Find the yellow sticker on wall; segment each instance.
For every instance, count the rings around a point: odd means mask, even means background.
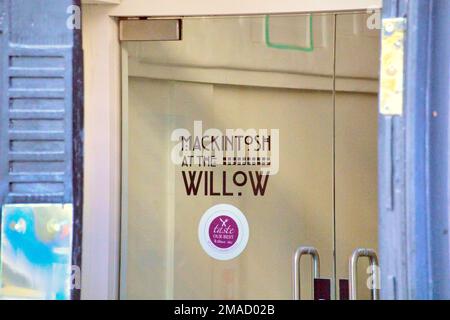
[[[382,42],[381,67],[380,80],[380,113],[384,115],[402,115],[403,111],[403,89],[404,67],[404,37],[406,26],[406,18],[393,18],[391,19],[383,19]]]

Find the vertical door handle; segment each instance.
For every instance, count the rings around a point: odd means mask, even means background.
[[[312,247],[299,247],[295,252],[293,262],[293,300],[301,300],[301,296],[300,263],[301,257],[304,255],[308,255],[312,257],[313,263],[312,279],[311,288],[312,296],[314,296],[314,279],[320,278],[320,261],[319,254],[316,248]]]
[[[359,258],[364,257],[369,258],[370,265],[372,272],[373,280],[373,287],[371,288],[373,300],[379,300],[379,294],[377,286],[379,279],[379,266],[378,257],[375,251],[371,249],[357,248],[353,253],[350,259],[349,269],[350,281],[349,287],[350,295],[350,300],[357,300],[357,266]]]

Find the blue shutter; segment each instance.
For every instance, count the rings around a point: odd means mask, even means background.
[[[72,4],[80,5],[79,1],[67,0],[0,0],[0,121],[0,205],[17,204],[68,204],[74,206],[73,263],[80,265],[81,224],[82,142],[82,73],[80,32],[67,27],[66,22],[70,15],[67,11]]]
[[[379,200],[380,210],[379,239],[381,271],[381,295],[383,299],[450,299],[450,243],[449,238],[450,218],[449,201],[450,195],[449,132],[450,44],[449,40],[450,28],[450,2],[446,0],[383,0],[383,18],[407,17],[407,30],[405,42],[404,105],[402,115],[391,116],[379,115],[379,163],[380,185]]]
[[[72,60],[73,32],[66,27],[66,9],[72,1],[56,0],[16,0],[7,2],[6,20],[10,22],[3,35],[3,51],[2,72],[3,76],[2,95],[2,158],[6,158],[2,167],[5,175],[3,200],[8,203],[72,203]]]

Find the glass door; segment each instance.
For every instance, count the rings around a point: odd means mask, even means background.
[[[378,156],[377,152],[378,116],[378,83],[380,40],[380,31],[375,28],[369,28],[374,18],[372,14],[360,13],[345,13],[336,16],[336,83],[335,106],[335,154],[335,226],[336,274],[337,296],[345,295],[350,277],[350,258],[357,249],[369,249],[377,254],[378,242],[378,191],[377,176]],[[371,299],[371,289],[379,285],[370,266],[368,257],[361,257],[356,262],[356,299]]]
[[[335,28],[336,18],[334,14],[183,18],[181,41],[123,42],[124,99],[123,108],[123,150],[121,298],[138,299],[292,299],[294,294],[293,271],[293,255],[299,247],[314,247],[320,256],[320,278],[329,280],[330,298],[336,298],[336,211],[336,160],[341,161],[336,149],[341,142],[336,143],[336,119],[355,120],[350,116],[337,117],[335,105],[337,83],[347,87],[348,94],[353,94],[352,81],[337,81],[335,76],[336,62]],[[300,298],[313,299],[311,257],[305,256],[300,259]],[[343,136],[342,145],[347,146],[352,144],[350,136]],[[343,161],[359,161],[356,153]],[[341,228],[351,234],[351,225]],[[377,121],[368,116],[367,121]]]

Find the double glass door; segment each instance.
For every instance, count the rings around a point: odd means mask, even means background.
[[[349,277],[349,258],[356,248],[377,249],[377,114],[378,32],[367,28],[367,15],[360,13],[230,17],[203,17],[183,18],[181,41],[122,42],[123,86],[121,298],[138,299],[293,299],[293,256],[298,247],[314,247],[320,256],[320,278],[329,280],[330,298],[338,300]],[[301,299],[313,299],[311,277],[313,270],[311,261],[305,255],[300,262]],[[369,298],[367,262],[363,258],[358,265],[358,298]]]

